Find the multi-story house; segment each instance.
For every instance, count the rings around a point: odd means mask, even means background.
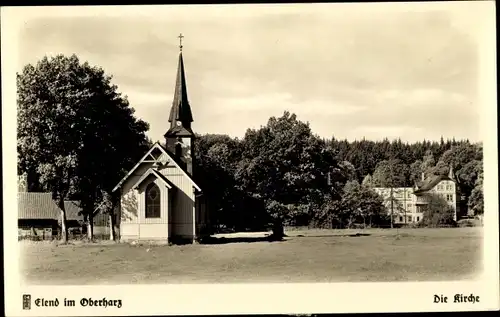
[[[430,194],[434,194],[443,198],[454,211],[454,220],[456,221],[460,219],[464,213],[460,203],[461,197],[459,190],[458,183],[451,167],[448,175],[431,175],[425,178],[423,173],[421,181],[416,183],[414,187],[401,187],[392,189],[392,209],[391,206],[391,188],[373,188],[378,194],[382,196],[389,215],[392,215],[394,224],[402,225],[405,224],[417,223],[422,220],[425,209],[429,203]]]
[[[415,184],[414,194],[415,198],[415,207],[417,212],[423,213],[425,209],[428,206],[431,194],[441,197],[454,211],[453,219],[456,221],[464,216],[464,209],[461,203],[462,196],[459,189],[458,180],[453,172],[453,170],[450,166],[450,170],[448,175],[432,175]]]
[[[392,189],[392,205],[391,202],[391,188],[377,187],[373,190],[383,197],[385,206],[388,214],[390,215],[392,214],[394,224],[406,224],[415,222],[419,222],[422,218],[422,213],[416,213],[415,204],[415,196],[413,193],[414,189],[410,187],[401,187]]]

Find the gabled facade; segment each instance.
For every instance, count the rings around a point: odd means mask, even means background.
[[[431,175],[425,178],[423,174],[420,182],[416,183],[413,188],[409,187],[393,188],[393,220],[395,224],[406,224],[417,223],[422,220],[425,209],[428,205],[429,201],[429,194],[435,194],[443,198],[454,211],[454,221],[459,220],[463,214],[460,202],[461,197],[458,185],[452,169],[450,167],[450,171],[447,176],[443,175]],[[376,192],[384,198],[384,203],[389,215],[391,212],[390,202],[391,188],[382,188],[373,188]]]
[[[464,215],[460,204],[461,198],[457,178],[456,178],[452,168],[450,167],[449,175],[432,175],[415,184],[414,190],[416,211],[423,213],[429,203],[429,195],[437,195],[447,202],[447,203],[454,211],[454,220],[457,221]]]
[[[168,130],[165,134],[166,148],[157,142],[148,151],[117,185],[113,191],[119,191],[121,198],[118,210],[120,217],[120,240],[162,240],[172,242],[193,242],[207,233],[208,219],[205,202],[200,187],[193,181],[193,156],[191,145],[195,135],[190,127],[193,120],[191,109],[188,101],[183,56],[180,52],[176,82],[172,106],[170,110]]]

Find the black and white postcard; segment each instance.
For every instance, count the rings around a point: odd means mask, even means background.
[[[495,13],[494,1],[451,2],[278,4],[1,7],[2,70],[2,130],[5,304],[7,316],[282,314],[499,310],[498,186]]]

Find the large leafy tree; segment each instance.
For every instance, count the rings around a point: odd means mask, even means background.
[[[197,181],[203,189],[208,201],[210,208],[211,223],[217,229],[225,228],[235,230],[242,229],[246,229],[253,226],[255,221],[251,219],[248,214],[251,205],[246,198],[247,195],[238,188],[235,178],[235,173],[241,154],[241,146],[240,141],[225,135],[206,134],[197,136],[195,140],[195,157],[196,167],[194,175]]]
[[[408,181],[409,169],[407,165],[403,163],[400,159],[390,159],[381,161],[377,164],[376,168],[372,176],[372,180],[375,186],[382,187],[405,187]]]
[[[448,150],[444,152],[440,159],[446,166],[452,166],[455,171],[459,171],[461,169],[469,162],[475,160],[482,160],[482,152],[478,146],[467,143],[463,143],[452,147]]]
[[[274,225],[273,233],[276,238],[282,238],[284,224],[303,217],[309,218],[317,208],[330,193],[341,174],[334,152],[327,147],[324,141],[312,134],[308,124],[297,120],[296,115],[286,112],[280,118],[271,117],[266,125],[257,130],[248,129],[243,140],[242,160],[239,165],[236,176],[241,189],[261,202]]]
[[[432,170],[436,163],[432,152],[430,149],[426,151],[426,153],[423,158],[421,167],[421,171],[427,176]]]
[[[361,185],[355,180],[351,180],[346,182],[342,189],[342,198],[339,200],[327,200],[321,208],[313,222],[316,226],[330,228],[351,228],[354,223],[362,223],[366,226],[379,225],[386,219],[385,208],[383,204],[383,198],[374,191],[369,186]]]
[[[394,196],[395,188],[408,186],[410,170],[407,165],[403,163],[400,159],[390,159],[379,162],[372,176],[373,182],[376,186],[390,188],[389,203],[389,208],[391,216],[391,227],[393,227],[393,220],[396,213],[398,213],[401,208],[399,201]]]
[[[422,173],[424,172],[423,167],[422,161],[420,160],[415,160],[409,167],[409,185],[414,185],[414,184],[419,182],[422,178]]]
[[[483,171],[481,170],[475,182],[475,186],[472,191],[468,202],[470,208],[471,208],[475,215],[480,215],[484,214],[484,205],[483,182]]]
[[[348,181],[344,188],[344,194],[342,198],[342,208],[341,213],[343,222],[348,228],[352,225],[354,221],[361,222],[366,226],[367,224],[371,226],[375,222],[379,222],[385,215],[385,209],[383,203],[383,198],[378,195],[378,194],[368,187],[361,185],[356,181]]]
[[[69,56],[58,55],[52,58],[44,57],[35,65],[26,65],[17,76],[18,100],[18,140],[19,172],[37,176],[42,189],[52,193],[53,198],[61,210],[62,234],[63,241],[67,241],[66,215],[63,200],[70,198],[79,200],[87,221],[91,225],[93,216],[100,210],[110,208],[97,208],[109,205],[103,202],[119,178],[143,152],[148,143],[145,133],[148,129],[148,124],[134,117],[134,109],[130,107],[126,97],[122,97],[117,91],[117,87],[111,84],[111,77],[106,75],[102,68],[90,66],[87,62],[81,63],[76,55]]]

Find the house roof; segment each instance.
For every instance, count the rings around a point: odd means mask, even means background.
[[[60,209],[52,199],[51,193],[41,192],[18,192],[18,219],[52,219],[57,221],[61,220]],[[81,209],[78,205],[78,201],[65,201],[66,221],[83,221],[84,217],[81,213]]]
[[[201,192],[201,188],[195,183],[193,179],[178,163],[166,149],[157,142],[156,141],[148,151],[131,170],[127,173],[113,189],[113,192],[119,189],[123,184],[132,174],[146,159],[152,153],[154,149],[159,149],[169,160],[171,162],[178,168],[183,172],[184,176],[188,178],[188,179],[197,190]]]
[[[417,186],[416,190],[413,192],[416,194],[428,191],[434,187],[440,182],[444,180],[452,180],[451,178],[445,175],[432,175],[422,180],[424,181],[417,182],[416,186]]]
[[[51,193],[37,192],[18,192],[18,219],[58,219],[60,215],[60,210],[57,206],[52,199]]]

